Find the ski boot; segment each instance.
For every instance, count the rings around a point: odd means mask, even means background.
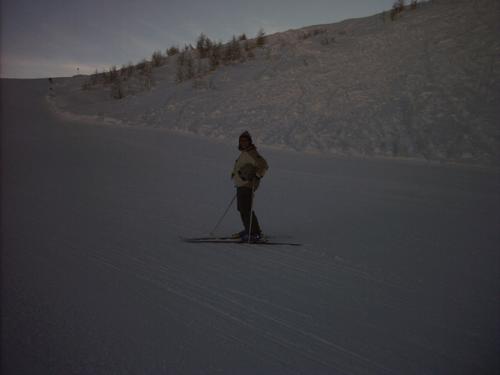
[[[262,233],[254,233],[249,236],[246,232],[245,235],[241,237],[241,241],[243,242],[256,243],[263,241],[263,238]]]
[[[245,236],[247,236],[247,241],[248,239],[248,235],[246,231],[247,230],[243,230],[237,233],[232,234],[231,237],[233,239],[241,239]]]

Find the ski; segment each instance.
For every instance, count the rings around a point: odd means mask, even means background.
[[[227,240],[239,240],[239,237],[227,236],[208,236],[206,237],[198,237],[188,238],[180,237],[183,239],[193,241],[201,241],[220,240],[224,241]]]
[[[299,243],[287,242],[283,242],[266,240],[266,239],[253,242],[247,242],[242,240],[238,238],[226,237],[207,237],[185,238],[180,237],[184,242],[193,243],[206,243],[229,244],[238,244],[261,245],[272,245],[295,246],[303,246]]]
[[[205,241],[220,240],[224,241],[229,240],[234,240],[239,241],[240,239],[241,238],[234,235],[230,235],[232,236],[211,236],[197,237],[193,237],[189,238],[181,237],[183,239],[187,239],[193,241]],[[265,241],[266,240],[278,238],[290,238],[290,236],[281,237],[283,236],[278,237],[271,235],[267,235],[263,237]]]
[[[240,238],[238,234],[228,235],[215,236],[193,237],[182,237],[181,235],[181,238],[196,241],[203,241],[208,240],[206,241],[215,240],[240,240]],[[266,235],[262,237],[266,240],[281,238],[291,238],[291,236],[280,236]]]

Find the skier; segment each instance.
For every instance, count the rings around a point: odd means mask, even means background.
[[[244,131],[239,138],[239,149],[241,153],[235,163],[231,176],[237,189],[237,208],[240,213],[242,221],[245,229],[233,237],[240,237],[242,241],[258,242],[262,238],[262,234],[257,217],[253,209],[253,199],[255,190],[258,188],[261,179],[265,174],[268,169],[268,165],[265,159],[258,153],[256,148],[248,131]]]

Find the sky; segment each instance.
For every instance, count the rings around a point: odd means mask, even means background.
[[[1,10],[0,78],[41,78],[93,73],[96,69],[101,71],[115,65],[119,67],[130,62],[136,63],[149,58],[155,50],[163,51],[172,46],[183,46],[188,43],[195,44],[197,38],[202,32],[213,40],[229,41],[233,35],[245,34],[249,37],[255,36],[261,27],[267,34],[313,25],[338,22],[345,19],[369,16],[391,8],[393,0],[194,0],[11,0],[0,0]]]

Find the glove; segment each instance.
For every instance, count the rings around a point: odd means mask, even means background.
[[[252,183],[254,186],[258,186],[260,182],[260,179],[263,178],[257,175],[255,175],[252,179]]]

